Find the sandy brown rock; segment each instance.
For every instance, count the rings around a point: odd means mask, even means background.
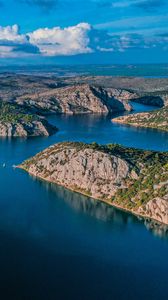
[[[139,208],[138,212],[144,215],[145,216],[150,217],[162,223],[167,224],[168,224],[168,195],[161,198],[158,197],[158,198],[151,200],[144,206]]]
[[[64,147],[59,146],[55,148],[50,148],[41,153],[35,161],[35,163],[30,164],[28,171],[32,174],[43,178],[46,180],[54,182],[65,186],[71,189],[75,190],[79,190],[85,193],[90,195],[95,198],[103,198],[101,197],[111,198],[115,193],[118,187],[124,187],[124,181],[131,173],[129,164],[125,161],[118,157],[112,156],[108,154],[88,148],[80,150],[70,144]]]
[[[56,127],[55,127],[51,125],[45,120],[33,120],[35,121],[24,123],[26,122],[20,121],[15,122],[17,123],[9,122],[0,122],[0,136],[5,137],[20,137],[39,136],[48,136],[52,134],[57,131]]]
[[[25,95],[21,97],[17,98],[16,103],[22,106],[25,106],[36,111],[46,113],[65,113],[69,114],[84,113],[106,113],[117,111],[131,110],[132,108],[128,101],[128,95],[124,98],[121,91],[115,91],[115,92],[110,89],[104,89],[99,87],[95,87],[86,84],[80,85],[72,86],[50,90],[46,92],[41,93],[37,93],[30,95]]]

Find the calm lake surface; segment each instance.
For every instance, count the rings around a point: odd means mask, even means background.
[[[164,151],[168,151],[168,133],[164,133],[154,130],[139,129],[122,125],[112,124],[110,116],[94,116],[82,115],[80,116],[53,116],[49,118],[60,130],[56,135],[46,138],[16,139],[11,140],[5,139],[0,139],[0,165],[6,162],[6,168],[0,167],[0,185],[1,189],[0,200],[0,299],[26,299],[33,300],[64,299],[87,300],[136,299],[168,299],[168,228],[164,226],[156,226],[152,223],[145,223],[135,217],[112,208],[102,203],[70,191],[58,186],[37,180],[20,170],[12,169],[12,165],[19,163],[50,145],[59,141],[79,141],[105,143],[118,143],[128,146]],[[134,104],[136,111],[144,111],[154,108],[145,106]]]

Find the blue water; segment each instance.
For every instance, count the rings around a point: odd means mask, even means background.
[[[101,203],[58,186],[35,179],[21,170],[11,168],[12,164],[17,164],[57,141],[70,140],[105,143],[120,143],[124,145],[164,151],[168,150],[168,134],[153,130],[148,130],[112,124],[110,116],[94,116],[83,115],[79,116],[53,116],[48,118],[61,129],[56,135],[46,138],[16,139],[10,140],[0,139],[0,165],[6,161],[6,168],[0,168],[0,185],[1,189],[0,202],[0,299],[31,299],[35,300],[52,299],[94,300],[129,299],[168,299],[168,262],[167,257],[168,249],[167,228],[145,224],[142,220]],[[135,104],[136,111],[144,111],[154,108]]]

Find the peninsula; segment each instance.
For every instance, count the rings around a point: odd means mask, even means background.
[[[160,130],[164,131],[168,131],[168,106],[164,107],[164,108],[150,112],[140,113],[133,114],[126,116],[122,116],[117,118],[113,118],[111,122],[115,123],[125,124],[137,127],[151,128]]]
[[[101,146],[95,143],[89,144],[70,142],[59,143],[48,148],[22,163],[19,168],[24,169],[32,175],[40,178],[63,186],[74,191],[84,194],[130,212],[136,215],[155,220],[168,225],[168,152],[163,153],[151,151],[145,151],[111,144],[106,146]]]

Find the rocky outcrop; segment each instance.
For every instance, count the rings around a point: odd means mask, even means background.
[[[168,194],[162,198],[158,198],[151,200],[145,205],[139,208],[138,212],[146,217],[152,218],[162,223],[167,224],[168,224]]]
[[[80,144],[77,145],[69,143],[65,145],[59,144],[49,148],[38,155],[37,156],[28,167],[28,171],[32,174],[48,181],[54,182],[74,190],[80,191],[95,198],[103,198],[110,199],[115,193],[118,187],[124,187],[124,180],[131,175],[130,165],[125,161],[119,157],[110,155],[90,148],[80,149]]]
[[[132,108],[128,101],[128,95],[125,95],[125,100],[122,92],[110,89],[104,89],[99,87],[95,87],[85,84],[83,85],[79,85],[61,88],[50,90],[46,92],[35,94],[29,95],[25,95],[16,99],[16,103],[23,107],[26,107],[39,113],[65,113],[69,114],[84,113],[107,113],[115,111],[122,111],[126,110],[130,111]]]
[[[39,136],[48,136],[56,132],[57,130],[57,128],[48,123],[46,120],[34,120],[26,122],[25,122],[21,120],[19,122],[19,120],[15,122],[11,122],[5,121],[7,122],[1,121],[0,122],[0,136],[3,137],[20,137]]]
[[[43,117],[34,114],[30,114],[28,111],[24,110],[17,106],[10,103],[8,103],[0,102],[0,136],[7,137],[18,137],[39,136],[48,136],[56,132],[57,131],[56,127],[48,123],[48,121]]]
[[[115,145],[104,146],[100,146],[96,144],[87,145],[82,143],[60,143],[50,147],[32,158],[24,162],[20,167],[24,169],[34,176],[38,177],[50,182],[56,183],[72,190],[109,203],[110,204],[131,212],[136,215],[140,215],[146,218],[150,218],[166,224],[168,224],[168,201],[167,197],[168,189],[168,173],[167,169],[168,153],[159,154],[151,151],[146,151],[127,148]]]

